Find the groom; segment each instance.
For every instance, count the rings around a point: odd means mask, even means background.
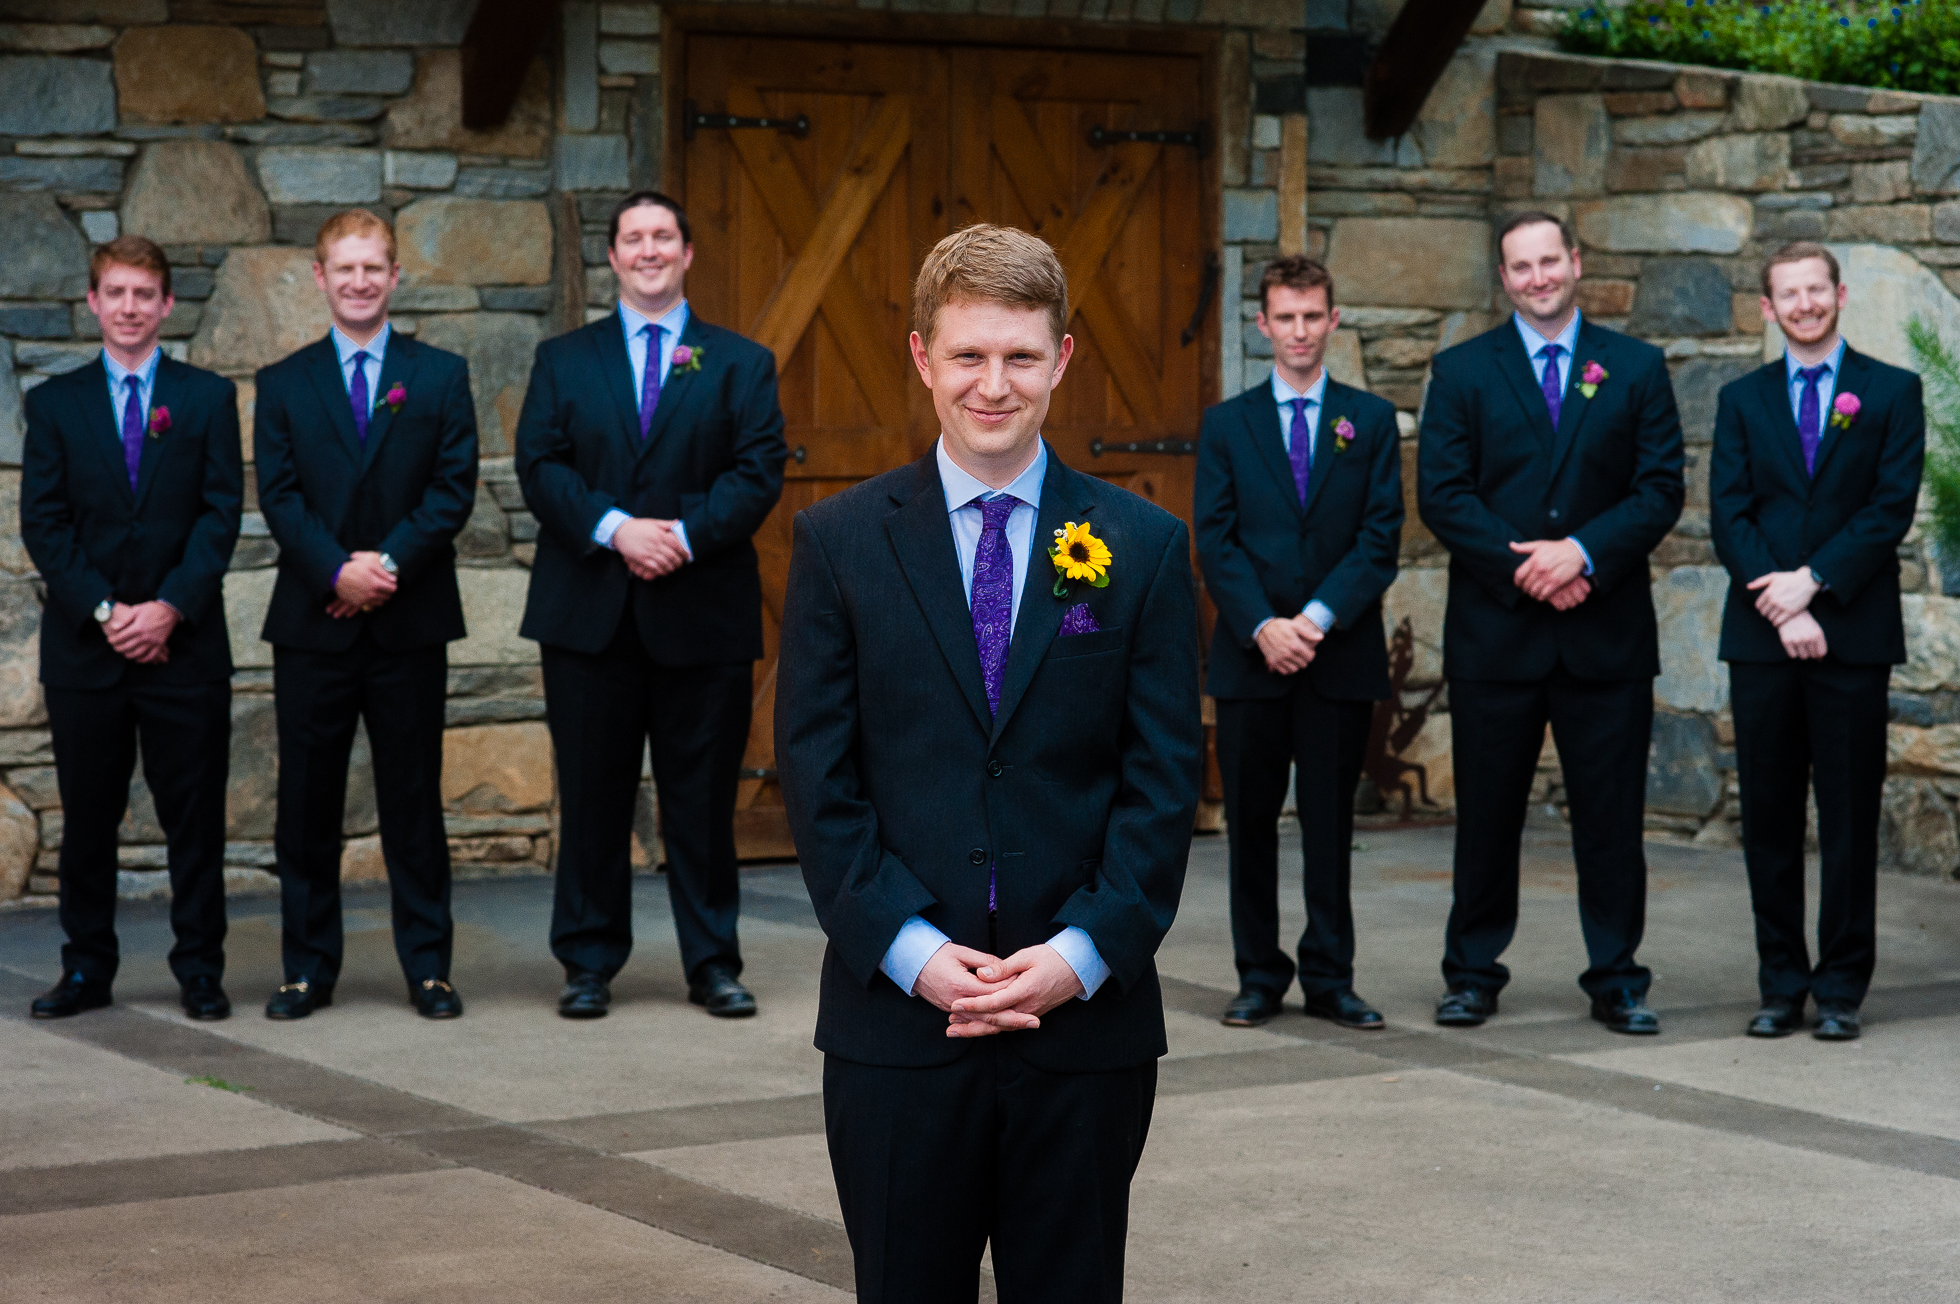
[[[787,591],[775,723],[780,780],[806,882],[828,940],[818,1021],[830,1153],[863,1301],[972,1301],[989,1241],[999,1300],[1120,1300],[1129,1184],[1144,1145],[1166,1033],[1153,957],[1178,906],[1197,800],[1201,738],[1194,598],[1186,527],[1143,499],[1066,468],[1041,438],[1041,425],[1071,354],[1064,273],[1048,244],[1014,229],[974,225],[939,242],[915,281],[911,350],[942,429],[930,455],[799,512]]]

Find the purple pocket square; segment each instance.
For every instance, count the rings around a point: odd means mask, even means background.
[[[1066,612],[1060,630],[1059,637],[1064,637],[1099,632],[1100,628],[1087,602],[1082,602],[1074,605]]]

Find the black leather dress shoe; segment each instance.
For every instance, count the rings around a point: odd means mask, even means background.
[[[70,1017],[84,1011],[109,1006],[112,1002],[111,985],[106,982],[97,982],[89,980],[79,973],[70,971],[55,986],[32,1002],[30,1007],[32,1018],[49,1019]]]
[[[1441,1026],[1462,1027],[1478,1027],[1498,1012],[1498,993],[1472,987],[1451,989],[1439,1002],[1434,1021]]]
[[[1591,1017],[1607,1026],[1610,1031],[1630,1035],[1654,1035],[1660,1032],[1660,1023],[1656,1014],[1646,1004],[1642,996],[1626,989],[1593,998],[1591,1009]]]
[[[1804,1001],[1800,999],[1793,1001],[1767,1001],[1750,1020],[1746,1029],[1747,1036],[1763,1038],[1781,1038],[1792,1034],[1803,1026]]]
[[[608,982],[596,973],[585,972],[570,975],[558,1001],[558,1012],[563,1017],[571,1019],[595,1019],[608,1014],[611,996]]]
[[[1370,1006],[1350,988],[1306,998],[1305,1012],[1310,1016],[1326,1019],[1348,1028],[1363,1030],[1379,1030],[1385,1027],[1384,1017]]]
[[[1857,1008],[1845,1005],[1819,1006],[1818,1021],[1812,1033],[1814,1039],[1830,1041],[1846,1041],[1858,1039],[1861,1035],[1861,1018]]]
[[[194,1020],[215,1021],[228,1018],[231,1012],[231,1003],[218,978],[211,976],[197,976],[182,983],[180,1002],[187,1016]]]
[[[1228,1004],[1221,1020],[1224,1025],[1234,1027],[1258,1027],[1281,1013],[1282,1003],[1281,997],[1264,988],[1247,986]]]
[[[722,1018],[740,1018],[754,1015],[758,1008],[754,997],[729,968],[716,962],[703,966],[698,977],[690,983],[688,997],[690,1002],[704,1007],[710,1015]]]
[[[315,984],[306,980],[284,983],[270,997],[265,1008],[265,1017],[275,1020],[292,1020],[305,1018],[318,1009],[331,1006],[333,990],[330,986]]]
[[[428,1019],[449,1019],[461,1016],[464,1008],[459,995],[447,980],[431,978],[410,986],[409,999],[418,1014]]]

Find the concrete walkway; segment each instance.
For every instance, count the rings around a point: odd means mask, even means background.
[[[1233,989],[1222,840],[1199,840],[1180,918],[1162,954],[1173,1045],[1134,1199],[1128,1298],[1142,1302],[1925,1301],[1960,1300],[1960,887],[1890,876],[1880,880],[1881,964],[1860,1043],[1756,1042],[1738,1035],[1755,1002],[1747,893],[1739,855],[1653,845],[1648,945],[1665,1032],[1654,1040],[1618,1039],[1590,1022],[1574,979],[1584,963],[1563,840],[1535,834],[1503,1016],[1480,1031],[1445,1034],[1429,1023],[1449,887],[1450,830],[1363,833],[1355,886],[1362,992],[1389,1015],[1388,1032],[1355,1035],[1293,1013],[1259,1031],[1225,1030],[1215,1018]],[[744,942],[761,1016],[722,1024],[686,1004],[661,882],[638,882],[640,947],[606,1020],[575,1025],[552,1012],[560,977],[545,946],[550,884],[535,879],[461,885],[455,978],[469,1008],[462,1021],[430,1025],[411,1014],[393,961],[385,896],[350,896],[348,967],[332,1008],[298,1024],[264,1021],[258,1007],[278,979],[276,902],[236,899],[227,983],[239,1012],[221,1025],[193,1025],[176,1013],[161,902],[127,905],[117,1007],[59,1023],[29,1023],[25,1003],[57,975],[58,932],[51,911],[0,913],[0,1296],[11,1302],[454,1301],[484,1304],[846,1299],[852,1276],[821,1135],[820,1058],[810,1047],[822,940],[793,868],[746,872]]]

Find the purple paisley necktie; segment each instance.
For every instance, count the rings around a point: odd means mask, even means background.
[[[1797,374],[1804,387],[1799,401],[1798,428],[1801,449],[1807,476],[1814,476],[1815,464],[1821,440],[1821,401],[1818,386],[1821,377],[1829,370],[1827,365],[1821,364],[1815,367],[1799,369]]]
[[[1010,514],[1021,501],[1008,494],[991,499],[973,499],[982,512],[983,526],[975,551],[970,603],[971,617],[991,716],[998,711],[1004,666],[1012,633],[1013,560],[1005,529]],[[997,901],[995,869],[989,864],[989,913],[995,912]]]
[[[1542,390],[1553,429],[1558,429],[1562,405],[1562,389],[1557,361],[1564,351],[1561,345],[1552,343],[1544,346],[1540,353],[1545,365],[1541,381]]]
[[[369,356],[362,350],[353,354],[351,358],[353,369],[350,387],[350,400],[354,423],[359,441],[364,448],[367,433],[373,410],[365,368]]]
[[[140,398],[140,381],[135,375],[130,375],[125,382],[128,397],[123,414],[122,427],[123,450],[132,493],[137,489],[146,424]]]
[[[1310,474],[1312,437],[1305,413],[1309,400],[1302,398],[1288,400],[1293,410],[1291,422],[1288,453],[1292,473],[1301,502],[1305,503]]]
[[[650,324],[640,332],[647,338],[647,348],[639,415],[641,437],[643,441],[648,437],[661,392],[660,373],[660,349],[664,328]]]

